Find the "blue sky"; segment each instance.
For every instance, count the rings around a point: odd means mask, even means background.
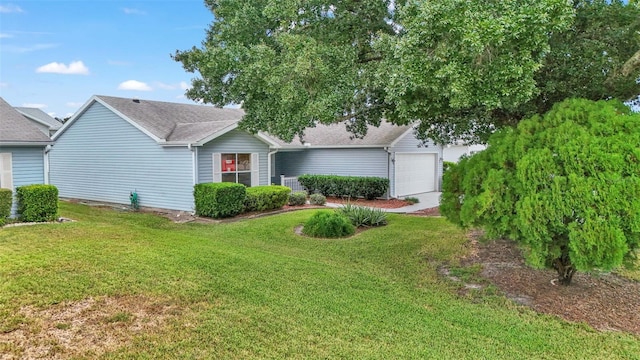
[[[195,45],[199,48],[214,17],[201,0],[162,0],[128,1],[111,0],[91,1],[46,0],[8,1],[0,0],[0,96],[13,106],[38,107],[54,116],[65,117],[74,113],[94,94],[165,101],[193,103],[184,97],[184,92],[194,74],[185,72],[179,63],[169,57],[177,50],[186,50]]]

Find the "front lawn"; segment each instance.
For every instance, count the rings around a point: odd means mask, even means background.
[[[573,324],[530,311],[488,291],[483,297],[458,297],[455,283],[437,276],[437,265],[455,262],[466,250],[464,234],[441,218],[389,215],[389,226],[368,230],[348,239],[322,240],[297,236],[293,229],[311,216],[314,210],[298,211],[245,221],[217,224],[176,224],[157,216],[94,208],[61,202],[61,215],[79,222],[5,228],[0,231],[0,358],[42,357],[81,358],[310,358],[371,359],[588,358],[627,359],[640,358],[640,339],[618,332],[597,332],[583,324]]]

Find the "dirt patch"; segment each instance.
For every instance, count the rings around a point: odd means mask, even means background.
[[[165,325],[169,319],[182,315],[182,310],[170,301],[138,296],[90,298],[81,301],[60,303],[44,309],[29,306],[21,308],[19,312],[25,319],[22,325],[15,330],[7,333],[0,333],[0,359],[61,359],[75,357],[96,357],[108,351],[112,351],[128,343],[133,335],[144,332],[148,333]]]
[[[432,216],[436,217],[441,215],[439,211],[439,207],[431,207],[433,208],[429,208],[421,210],[420,210],[410,213],[409,214],[409,215],[426,216]]]
[[[556,285],[554,279],[558,278],[554,270],[537,270],[526,265],[519,250],[513,241],[501,240],[482,243],[478,241],[481,232],[473,232],[471,236],[471,251],[469,256],[463,260],[463,266],[481,266],[480,276],[489,281],[497,287],[509,298],[516,302],[530,307],[537,312],[555,315],[569,321],[586,323],[599,330],[628,332],[640,336],[640,282],[631,280],[609,273],[596,273],[590,274],[578,272],[573,277],[572,285],[568,286]]]

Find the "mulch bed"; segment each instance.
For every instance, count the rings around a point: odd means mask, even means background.
[[[342,204],[351,203],[352,205],[372,207],[381,208],[391,209],[403,207],[411,205],[408,201],[393,198],[391,199],[379,199],[369,200],[361,198],[347,198],[331,197],[327,197],[327,202],[330,203]]]
[[[480,264],[482,267],[481,276],[495,285],[509,298],[518,303],[528,306],[537,312],[555,315],[569,321],[586,323],[599,330],[628,332],[640,336],[640,282],[624,278],[612,273],[592,274],[577,272],[570,286],[555,285],[553,280],[557,278],[556,271],[534,269],[526,265],[518,249],[513,241],[501,240],[482,243],[478,241],[480,232],[471,233],[471,255],[462,262],[466,265]]]

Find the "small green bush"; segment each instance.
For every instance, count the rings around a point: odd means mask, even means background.
[[[305,205],[306,203],[307,193],[302,191],[296,191],[298,192],[291,193],[289,196],[289,200],[288,204],[291,206],[296,206]]]
[[[455,162],[445,161],[443,161],[443,173],[445,172],[456,164]]]
[[[368,226],[379,226],[386,225],[387,221],[387,213],[381,209],[358,206],[347,203],[338,210],[348,218],[353,225],[357,227]]]
[[[326,198],[324,195],[317,193],[310,195],[310,204],[313,205],[318,205],[322,206],[326,204]]]
[[[250,187],[246,189],[246,195],[244,203],[245,211],[263,211],[276,209],[280,209],[287,203],[291,189],[285,186],[275,185],[269,185],[265,186],[260,186]]]
[[[12,200],[12,191],[9,189],[0,188],[0,226],[3,226],[6,222],[7,218],[11,215]]]
[[[304,234],[312,237],[327,238],[335,238],[348,236],[355,233],[355,228],[347,218],[339,212],[335,211],[319,211],[314,214],[311,217],[304,225],[303,232]]]
[[[389,179],[378,177],[364,177],[348,176],[326,175],[310,175],[306,174],[298,177],[298,181],[306,188],[309,193],[319,193],[331,196],[356,198],[361,197],[371,200],[384,195],[389,188]]]
[[[203,183],[194,185],[194,199],[197,215],[216,218],[232,217],[242,212],[244,208],[244,203],[246,195],[246,187],[241,184],[224,182],[222,183]]]
[[[415,197],[408,197],[404,198],[404,200],[411,204],[415,204],[419,203],[419,199]]]
[[[18,215],[22,221],[31,222],[38,222],[53,221],[57,219],[58,211],[58,190],[54,185],[34,184],[22,186],[16,188],[16,194],[18,205]]]

